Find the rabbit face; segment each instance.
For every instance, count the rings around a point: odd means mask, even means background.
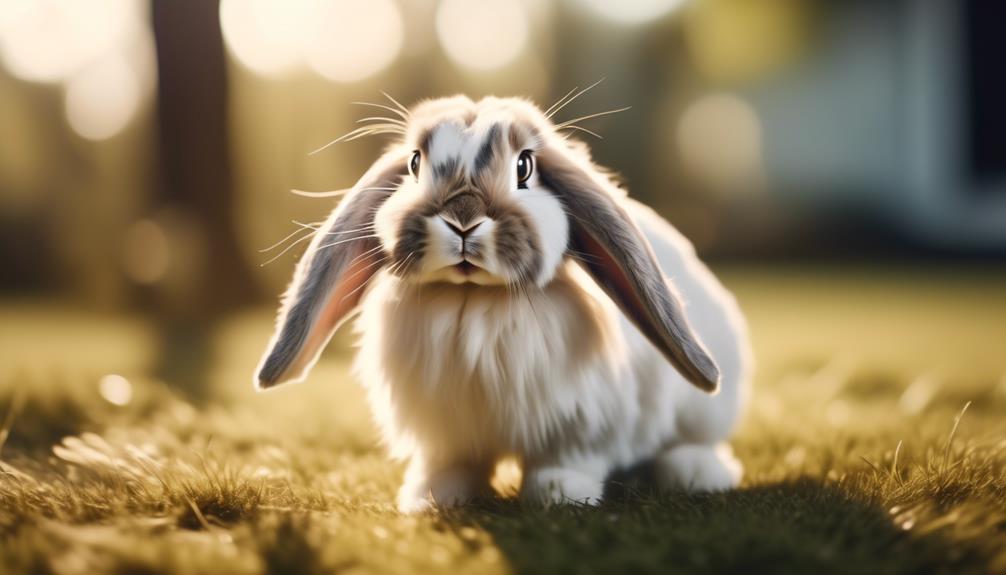
[[[420,105],[412,115],[405,144],[414,151],[407,158],[408,175],[377,211],[374,224],[391,272],[404,279],[422,283],[443,282],[494,285],[529,283],[544,285],[553,277],[565,253],[569,228],[561,202],[544,188],[536,172],[536,153],[541,149],[546,122],[537,109],[519,100],[489,98],[476,104],[465,98],[456,98],[450,107],[439,101]]]

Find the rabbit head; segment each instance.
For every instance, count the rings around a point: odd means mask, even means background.
[[[318,231],[297,269],[280,311],[277,330],[259,367],[257,381],[260,388],[302,379],[336,328],[357,307],[368,285],[380,271],[417,284],[445,282],[533,289],[547,284],[567,258],[575,258],[630,319],[684,377],[703,390],[716,391],[719,371],[688,325],[680,305],[646,241],[620,203],[624,195],[591,160],[585,147],[569,140],[541,109],[522,99],[489,97],[476,102],[461,96],[422,102],[386,126],[400,137],[363,176]]]

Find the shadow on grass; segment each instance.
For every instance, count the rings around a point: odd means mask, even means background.
[[[513,500],[488,502],[443,517],[447,528],[476,527],[487,531],[516,573],[986,573],[989,560],[978,550],[965,548],[936,534],[922,535],[897,528],[884,508],[854,497],[836,487],[810,480],[754,487],[723,494],[660,496],[646,492],[622,493],[597,508],[571,506],[547,510],[528,508]]]

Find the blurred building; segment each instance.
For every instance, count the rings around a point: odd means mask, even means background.
[[[1001,58],[1006,52],[1006,39],[999,28],[1006,17],[1006,6],[996,2],[907,0],[884,2],[835,2],[827,7],[827,17],[821,19],[816,44],[802,62],[771,81],[760,82],[746,90],[764,124],[766,169],[774,183],[772,191],[794,201],[811,202],[823,210],[842,209],[894,225],[922,248],[950,248],[960,250],[1000,250],[1006,246],[1006,79],[1001,72]]]

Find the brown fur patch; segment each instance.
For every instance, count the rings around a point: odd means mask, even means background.
[[[397,275],[402,276],[408,274],[420,264],[425,253],[428,237],[426,222],[428,215],[421,212],[413,212],[405,217],[399,225],[397,239],[394,250],[391,255],[392,261],[390,269]]]
[[[485,214],[486,206],[484,199],[476,191],[467,190],[453,194],[444,204],[442,211],[452,217],[463,229],[467,229],[471,223]]]
[[[513,271],[515,278],[524,281],[532,280],[540,273],[543,258],[537,235],[529,218],[520,210],[512,208],[504,210],[496,220],[496,250],[498,259]]]
[[[511,123],[508,135],[508,140],[511,150],[518,152],[522,146],[522,132],[516,123]]]
[[[424,157],[428,157],[429,153],[429,146],[435,127],[435,126],[424,128],[418,135],[417,140],[418,149],[421,151]]]

